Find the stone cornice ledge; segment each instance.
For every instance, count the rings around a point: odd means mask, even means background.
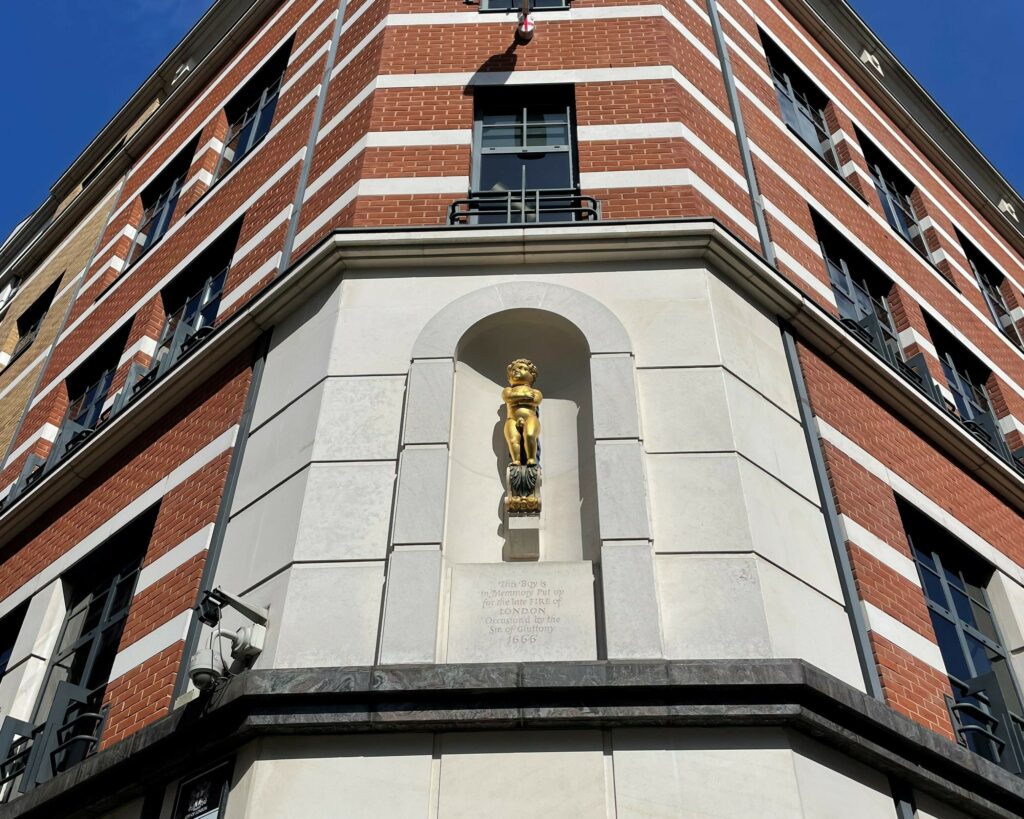
[[[511,265],[539,265],[692,260],[708,264],[765,310],[791,325],[801,340],[887,406],[966,471],[1020,513],[1024,513],[1024,480],[971,434],[885,364],[829,314],[763,262],[761,258],[717,222],[706,218],[645,222],[635,221],[553,227],[388,229],[372,231],[338,231],[326,237],[219,326],[207,340],[0,515],[0,548],[103,466],[115,454],[222,367],[231,356],[238,355],[327,282],[338,277],[374,275],[391,269],[444,268],[480,272]],[[1024,583],[1024,569],[1017,579]]]
[[[1003,819],[1024,815],[1024,781],[921,726],[802,660],[617,661],[283,669],[246,672],[206,699],[196,700],[0,809],[0,818],[92,815],[206,764],[259,736],[385,732],[550,729],[601,729],[650,726],[695,727],[780,727],[799,732],[975,816]]]

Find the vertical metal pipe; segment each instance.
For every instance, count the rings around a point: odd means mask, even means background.
[[[282,255],[277,274],[282,275],[289,267],[312,163],[315,152],[317,139],[328,93],[332,73],[334,68],[348,2],[348,0],[339,0],[338,15],[334,29],[315,110],[293,203],[292,211],[282,251]]]
[[[755,223],[764,259],[773,268],[778,265],[765,218],[763,204],[753,163],[727,46],[719,17],[716,0],[706,0],[710,21],[723,76],[728,102],[736,133],[742,166],[748,189]]]
[[[223,544],[235,492],[244,456],[256,402],[270,344],[270,332],[261,337],[257,344],[251,379],[244,405],[213,530],[197,592],[196,601],[197,607],[207,591],[212,589],[216,570]],[[188,664],[197,647],[201,632],[201,624],[194,610],[186,634],[181,664],[175,682],[172,698],[172,709],[177,698],[186,691],[188,683]]]

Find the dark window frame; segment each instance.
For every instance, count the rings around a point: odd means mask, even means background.
[[[47,316],[60,287],[64,274],[62,273],[19,315],[16,321],[18,332],[18,339],[8,361],[8,365],[24,353],[34,342]]]
[[[781,116],[785,125],[834,172],[842,176],[841,166],[833,137],[828,125],[825,113],[829,98],[793,61],[781,48],[760,31],[762,44],[775,90]]]
[[[214,172],[211,187],[217,183],[242,161],[267,135],[272,127],[286,73],[289,65],[293,40],[292,38],[262,65],[252,77],[232,98],[224,108],[228,121],[228,128]]]
[[[156,176],[142,192],[143,212],[125,259],[122,275],[155,247],[169,230],[176,210],[178,201],[183,190],[198,146],[199,135],[197,133]]]
[[[1005,337],[1018,348],[1024,349],[1024,341],[1016,325],[1001,289],[1006,277],[985,254],[980,251],[975,244],[966,238],[960,231],[955,230],[966,258],[980,288],[984,299],[996,326]]]
[[[1020,687],[1012,669],[1010,652],[1005,647],[987,590],[993,572],[965,546],[919,512],[900,502],[899,508],[926,604],[954,696],[949,706],[960,743],[989,760],[1020,772],[1024,742]],[[979,680],[985,680],[987,687],[979,687]]]
[[[920,224],[921,218],[917,214],[913,204],[914,185],[875,144],[857,129],[857,137],[869,169],[872,180],[888,223],[892,229],[914,248],[917,253],[929,263],[933,263],[932,256]]]

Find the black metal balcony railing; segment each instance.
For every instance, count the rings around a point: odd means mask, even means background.
[[[941,408],[954,418],[995,454],[1019,473],[1024,476],[1024,448],[1015,451],[1011,451],[1001,430],[998,420],[990,409],[977,407],[972,418],[965,419],[951,409],[929,372],[924,354],[919,353],[905,360],[893,346],[890,339],[876,317],[872,314],[859,321],[841,318],[841,323],[871,349],[881,359],[921,392],[937,406]]]
[[[1024,717],[1015,713],[1008,707],[993,671],[963,683],[951,678],[951,683],[957,692],[957,698],[947,697],[947,703],[958,740],[961,744],[1018,776],[1024,776]]]
[[[57,685],[53,701],[45,720],[37,725],[7,716],[0,725],[0,802],[6,802],[17,792],[26,793],[38,785],[47,781],[97,750],[108,710],[101,702],[104,688],[94,691],[63,681]]]
[[[448,211],[448,223],[452,225],[479,224],[512,224],[554,222],[592,221],[600,219],[600,202],[592,197],[582,195],[575,189],[543,189],[522,190],[498,190],[470,192],[467,198],[457,200],[450,205]]]

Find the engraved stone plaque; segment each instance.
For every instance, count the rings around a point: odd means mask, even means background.
[[[596,634],[592,564],[586,562],[457,564],[452,567],[447,654],[447,662],[499,662],[596,659]]]

